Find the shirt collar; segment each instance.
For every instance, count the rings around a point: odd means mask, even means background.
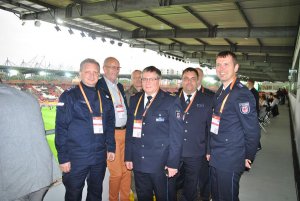
[[[107,84],[108,85],[114,87],[118,84],[118,83],[117,79],[114,83],[112,82],[107,78],[106,78],[105,74],[103,77],[105,80]]]
[[[188,97],[186,93],[183,91],[184,97],[186,101]],[[197,91],[197,89],[195,92],[191,93],[191,98],[192,98]],[[192,100],[193,99],[191,99],[191,100]]]

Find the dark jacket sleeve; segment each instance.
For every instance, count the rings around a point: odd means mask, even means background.
[[[260,138],[260,131],[256,110],[255,99],[254,97],[249,90],[240,90],[240,92],[236,102],[235,108],[241,122],[244,134],[245,142],[245,148],[246,152],[245,155],[246,159],[248,159],[253,160],[255,156]],[[241,106],[241,104],[246,104],[244,103],[249,104],[249,111],[243,112]]]
[[[131,103],[129,107],[128,114],[127,122],[126,126],[126,130],[125,147],[125,155],[124,160],[127,161],[132,161],[132,153],[133,139],[132,135],[133,131],[134,113],[134,110],[136,106],[136,101],[133,99],[136,99],[135,96],[131,96],[133,97],[130,97],[130,103]]]
[[[106,134],[106,139],[107,151],[115,153],[115,151],[116,147],[114,134],[115,130],[115,117],[114,108],[112,102],[112,101],[105,97],[102,98],[106,100],[106,107],[110,107],[109,108],[107,112],[107,116],[106,123],[107,123],[106,127],[106,131],[105,136]]]
[[[62,164],[70,161],[70,159],[68,153],[67,145],[68,133],[68,128],[72,118],[71,111],[72,105],[73,107],[72,99],[69,92],[65,91],[59,98],[59,102],[56,108],[56,116],[55,137],[55,145],[57,150],[59,163]]]
[[[182,109],[181,105],[180,100],[177,96],[176,98],[173,102],[171,108],[170,106],[169,115],[170,118],[169,123],[169,129],[170,135],[169,133],[170,147],[169,154],[167,162],[167,167],[178,169],[182,150],[183,142],[183,128]]]

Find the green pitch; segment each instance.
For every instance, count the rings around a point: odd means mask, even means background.
[[[55,129],[55,123],[56,111],[56,107],[53,107],[51,108],[47,106],[46,107],[42,107],[41,111],[44,122],[45,129],[46,131],[49,130]],[[46,136],[49,146],[52,152],[56,159],[57,159],[57,151],[55,147],[54,138],[55,140],[55,134],[51,134]]]

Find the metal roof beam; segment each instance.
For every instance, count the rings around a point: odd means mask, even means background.
[[[235,4],[238,9],[244,20],[247,25],[248,28],[251,28],[252,26],[251,22],[250,22],[241,6],[238,2],[235,2]]]
[[[172,48],[173,49],[170,49],[169,45],[161,45],[160,47],[157,45],[147,45],[149,44],[141,45],[137,45],[133,44],[133,47],[140,48],[146,48],[154,50],[158,50],[158,48],[165,51],[172,50],[177,51],[192,51],[196,52],[207,51],[213,51],[218,52],[222,51],[231,50],[231,46],[227,45],[186,45],[182,44],[180,45],[174,44]],[[235,48],[235,52],[260,53],[277,53],[288,54],[292,54],[294,50],[294,46],[265,46],[261,47],[257,46],[242,46],[236,45]]]
[[[107,15],[116,13],[121,12],[127,12],[139,10],[146,10],[163,7],[181,5],[185,5],[197,3],[202,3],[209,4],[219,2],[217,3],[226,2],[234,2],[234,0],[176,0],[172,0],[166,5],[156,0],[138,0],[140,1],[132,0],[123,0],[121,1],[102,1],[93,3],[71,4],[66,8],[54,8],[51,6],[52,9],[54,9],[55,16],[63,20],[65,18],[74,18],[95,16],[100,14]],[[38,12],[38,18],[42,20],[46,18],[50,18],[51,17],[48,12]],[[35,14],[27,14],[29,15],[24,15],[24,19],[30,20],[35,18]],[[48,5],[41,1],[35,0],[29,0],[32,2],[42,5]],[[239,0],[244,1],[246,0]],[[47,7],[50,8],[50,6]],[[80,12],[77,11],[80,10]]]
[[[165,20],[160,17],[155,15],[151,12],[146,10],[142,11],[142,12],[152,17],[161,22],[165,24],[173,29],[177,29],[179,28],[175,25]]]
[[[169,37],[176,38],[232,38],[230,37],[239,38],[267,38],[290,37],[297,37],[298,27],[293,26],[291,27],[263,27],[249,28],[251,29],[245,28],[215,28],[212,34],[209,29],[176,29],[176,34],[173,29],[167,30],[147,30],[147,38],[171,38]],[[132,39],[145,38],[144,32],[137,32],[133,35],[131,31],[127,31],[127,32],[123,34]]]
[[[212,28],[213,26],[201,16],[197,13],[196,13],[188,6],[184,6],[182,7],[186,10],[201,22],[208,28]]]

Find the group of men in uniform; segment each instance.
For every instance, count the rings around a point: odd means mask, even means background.
[[[104,75],[99,81],[100,65],[94,59],[85,59],[80,66],[80,75],[81,81],[79,85],[64,92],[61,96],[57,107],[56,128],[56,145],[60,166],[63,173],[63,182],[66,189],[65,200],[81,200],[85,180],[87,180],[87,200],[102,200],[102,184],[107,166],[110,172],[109,185],[109,200],[114,201],[118,200],[125,201],[129,200],[131,177],[131,170],[134,174],[135,188],[138,200],[143,201],[152,201],[154,194],[157,201],[176,201],[176,184],[182,179],[182,200],[191,201],[197,200],[197,192],[200,188],[202,200],[225,201],[238,201],[239,180],[245,168],[250,168],[256,152],[260,134],[255,106],[255,100],[250,91],[235,78],[239,67],[234,53],[227,51],[218,53],[216,61],[216,71],[222,85],[215,95],[200,84],[204,73],[200,69],[190,68],[185,69],[182,74],[182,88],[176,95],[167,93],[160,89],[160,81],[162,77],[160,70],[153,66],[146,67],[143,71],[134,71],[132,75],[133,86],[125,93],[122,85],[117,81],[120,69],[120,63],[116,58],[110,57],[105,60],[103,66]]]

